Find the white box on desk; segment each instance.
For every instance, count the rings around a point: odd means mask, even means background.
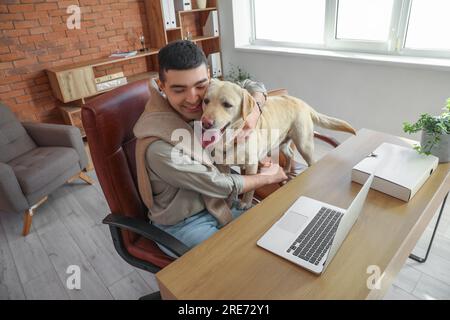
[[[361,161],[352,170],[352,181],[363,184],[371,173],[375,175],[371,188],[407,202],[412,198],[436,169],[438,165],[439,159],[433,155],[428,156],[419,154],[411,148],[396,145],[388,143],[382,143],[372,154]]]

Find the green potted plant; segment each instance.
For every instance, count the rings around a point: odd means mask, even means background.
[[[417,145],[414,147],[419,153],[428,155],[432,154],[438,157],[440,162],[450,162],[450,98],[448,98],[446,106],[443,113],[437,116],[433,116],[427,113],[421,115],[418,121],[412,124],[407,122],[403,123],[403,131],[410,134],[422,130],[421,145]]]
[[[229,73],[226,75],[225,80],[236,83],[242,82],[247,79],[252,79],[252,77],[249,73],[239,66],[231,65]]]

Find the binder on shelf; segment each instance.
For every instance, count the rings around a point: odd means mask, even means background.
[[[174,2],[174,0],[165,0],[168,1],[168,5],[170,18],[170,29],[175,28],[177,27],[176,18]]]
[[[192,5],[191,0],[174,0],[175,2],[175,10],[176,12],[181,11],[187,11],[192,10]]]
[[[171,22],[170,21],[169,5],[168,0],[161,0],[162,10],[164,22],[165,29],[170,29]]]
[[[213,53],[209,54],[208,58],[210,69],[211,76],[214,78],[223,76],[222,75],[221,56],[219,52],[215,52],[217,53]]]
[[[176,28],[176,22],[175,9],[173,0],[161,0],[163,15],[165,28],[166,30]]]
[[[210,11],[208,17],[204,26],[203,27],[203,35],[206,36],[219,36],[219,28],[218,15],[217,10],[212,10],[214,11]]]
[[[352,170],[352,181],[363,184],[372,172],[374,174],[374,178],[371,188],[407,202],[413,197],[436,169],[438,165],[439,159],[433,155],[428,156],[419,154],[411,148],[399,146],[394,144],[386,143],[382,143],[372,154],[360,161]]]

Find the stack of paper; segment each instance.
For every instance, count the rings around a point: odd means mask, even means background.
[[[117,52],[110,55],[110,57],[128,57],[135,56],[137,53],[137,51],[131,51],[127,52]]]
[[[124,76],[123,72],[118,72],[118,73],[106,75],[106,76],[99,77],[95,79],[96,87],[96,88],[98,92],[108,90],[122,85],[127,84],[127,80]]]

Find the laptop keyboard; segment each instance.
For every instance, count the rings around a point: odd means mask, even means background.
[[[343,213],[324,207],[322,207],[318,213],[288,249],[287,252],[292,254],[317,266],[327,251],[331,244]]]

